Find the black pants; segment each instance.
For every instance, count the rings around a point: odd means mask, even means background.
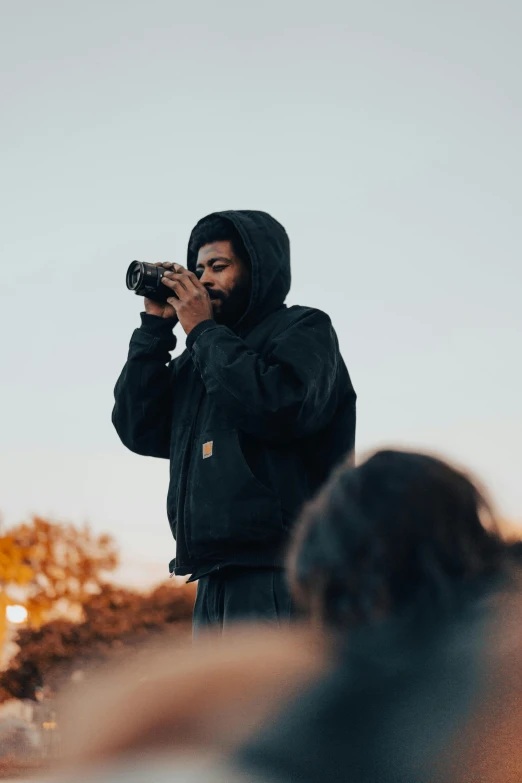
[[[225,631],[230,624],[243,621],[275,622],[288,621],[292,615],[292,604],[286,581],[285,572],[281,569],[257,568],[235,568],[229,567],[200,578],[197,585],[197,594],[193,616],[193,629],[195,637],[200,629],[211,626],[218,627]]]

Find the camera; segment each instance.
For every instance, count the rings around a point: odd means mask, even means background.
[[[164,304],[169,297],[175,296],[174,290],[162,284],[162,277],[168,270],[163,267],[150,263],[137,261],[133,261],[129,266],[126,275],[126,285],[128,289],[133,291],[138,295],[143,296],[153,301]],[[202,275],[202,270],[196,270],[196,274],[199,279]]]

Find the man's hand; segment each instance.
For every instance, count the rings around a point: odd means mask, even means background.
[[[200,322],[214,318],[212,304],[207,291],[195,274],[188,271],[180,265],[173,264],[173,272],[166,272],[163,278],[164,284],[170,288],[176,296],[171,297],[166,301],[174,310],[184,330],[187,335]]]
[[[168,302],[162,303],[146,298],[145,299],[145,312],[151,315],[167,319],[177,318],[175,309]],[[155,266],[162,267],[168,270],[172,270],[176,265],[172,263],[164,262],[166,263],[156,263]]]

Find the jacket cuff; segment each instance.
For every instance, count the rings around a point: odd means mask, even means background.
[[[166,338],[172,336],[172,330],[179,320],[176,318],[168,318],[168,319],[142,312],[140,313],[141,319],[141,330],[153,336]]]
[[[210,329],[212,329],[217,326],[216,322],[212,319],[208,319],[199,323],[191,330],[187,336],[186,341],[186,347],[190,352],[199,336]]]

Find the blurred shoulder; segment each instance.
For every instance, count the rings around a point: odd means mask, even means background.
[[[145,781],[154,781],[160,783],[266,783],[265,778],[252,777],[250,773],[214,759],[209,759],[203,754],[186,754],[182,756],[165,753],[128,759],[128,758],[102,766],[96,766],[89,772],[67,774],[60,779],[60,783],[141,783]],[[49,779],[42,783],[52,783]]]

